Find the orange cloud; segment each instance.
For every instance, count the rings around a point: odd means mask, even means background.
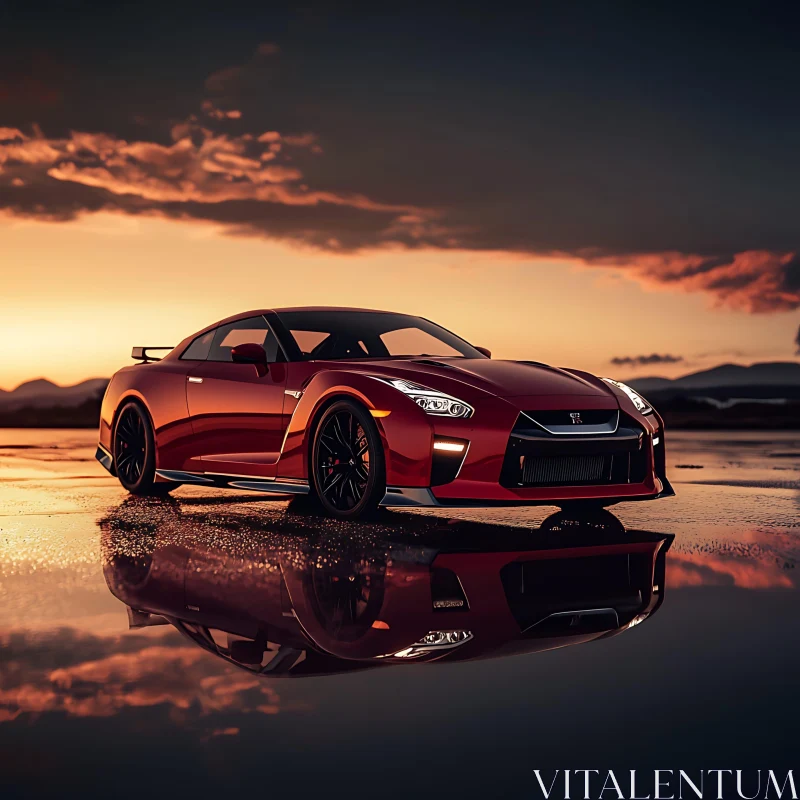
[[[21,140],[25,138],[23,133],[19,129],[0,126],[0,141],[5,141],[17,139]]]
[[[797,254],[793,252],[778,252],[751,250],[724,257],[713,257],[672,252],[636,254],[621,256],[587,256],[582,260],[589,265],[607,266],[624,268],[625,274],[635,278],[648,287],[707,293],[712,295],[718,305],[753,313],[794,310],[800,305],[800,281],[791,279],[790,270],[797,270]]]
[[[129,142],[103,133],[72,132],[68,138],[48,139],[40,133],[32,137],[13,129],[0,129],[0,176],[6,174],[18,183],[25,178],[18,174],[21,165],[39,167],[39,173],[66,184],[77,184],[107,191],[115,195],[127,195],[154,203],[222,203],[230,201],[252,201],[304,206],[331,204],[396,214],[415,214],[417,220],[426,212],[409,206],[377,203],[362,195],[311,191],[299,182],[304,176],[295,166],[271,163],[276,157],[275,144],[285,143],[294,147],[311,148],[316,138],[311,134],[283,136],[275,131],[269,131],[257,137],[247,134],[236,136],[216,133],[193,120],[172,127],[174,141],[170,146],[146,141]]]
[[[279,695],[262,678],[225,664],[197,647],[147,646],[147,640],[143,638],[136,643],[144,646],[132,652],[109,652],[54,670],[45,670],[33,655],[26,664],[24,654],[6,661],[0,674],[0,722],[13,720],[24,714],[62,713],[78,717],[109,717],[127,708],[139,708],[163,705],[186,711],[193,708],[200,717],[223,711],[228,712],[277,714],[280,709]],[[119,640],[87,637],[92,640],[80,642],[89,652],[120,647]],[[16,633],[15,650],[23,654],[29,649],[21,647],[18,637],[26,634]],[[77,634],[61,631],[61,637],[74,638]],[[7,634],[0,642],[5,647],[11,634]]]
[[[793,589],[794,585],[789,575],[776,563],[747,560],[719,555],[678,553],[673,551],[669,555],[667,561],[667,585],[668,589],[686,587],[731,585],[744,589],[762,590],[767,589]]]
[[[215,119],[240,119],[242,116],[242,112],[236,109],[224,110],[216,107],[213,102],[209,100],[206,100],[202,103],[201,107],[207,115]]]

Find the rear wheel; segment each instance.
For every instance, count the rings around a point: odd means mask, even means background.
[[[158,496],[167,494],[174,486],[170,484],[155,483],[155,440],[153,430],[148,415],[138,403],[129,402],[120,410],[114,429],[114,464],[118,479],[124,488],[133,494],[140,495]]]
[[[382,444],[376,424],[366,409],[353,401],[343,400],[332,404],[324,413],[316,429],[311,454],[311,481],[320,504],[327,513],[338,518],[353,519],[375,512],[385,493],[385,462]]]

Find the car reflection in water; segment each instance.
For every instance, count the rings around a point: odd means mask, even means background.
[[[546,519],[539,528],[524,529],[389,513],[382,524],[344,523],[292,512],[269,519],[232,512],[198,513],[174,502],[131,499],[101,523],[105,578],[112,593],[128,606],[130,627],[170,624],[202,648],[245,669],[267,676],[313,676],[398,664],[449,662],[535,652],[612,637],[652,616],[664,600],[665,555],[672,542],[672,535],[627,530],[607,511],[579,520],[561,512]]]

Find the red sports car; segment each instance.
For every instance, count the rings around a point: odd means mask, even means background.
[[[610,504],[625,500],[653,499],[674,494],[665,474],[663,421],[642,396],[620,382],[532,361],[493,360],[490,353],[423,318],[398,313],[336,308],[293,308],[245,312],[211,325],[172,348],[134,348],[132,356],[142,363],[120,369],[110,381],[102,406],[97,458],[133,494],[159,494],[186,483],[282,494],[312,494],[330,515],[353,519],[379,507]],[[170,350],[161,360],[152,357],[153,350]]]

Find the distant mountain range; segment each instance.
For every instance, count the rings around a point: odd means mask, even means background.
[[[668,428],[709,429],[713,428],[777,430],[786,429],[800,429],[800,362],[770,362],[746,366],[726,364],[673,379],[657,377],[628,380],[629,384],[652,402],[664,418]]]
[[[94,378],[69,386],[60,386],[46,379],[37,379],[22,384],[12,391],[7,391],[0,389],[0,411],[6,412],[26,408],[45,408],[54,407],[67,408],[79,406],[87,400],[96,398],[98,394],[102,395],[108,383],[108,379]]]
[[[12,391],[0,390],[0,428],[92,428],[98,425],[101,403],[109,379],[90,379],[75,385],[62,387],[46,379],[36,379],[22,384]]]
[[[723,364],[707,370],[691,373],[676,379],[671,379],[660,377],[648,377],[628,380],[631,386],[644,394],[674,390],[687,390],[691,391],[709,389],[753,387],[800,387],[800,362],[766,362],[745,366],[734,364]]]

